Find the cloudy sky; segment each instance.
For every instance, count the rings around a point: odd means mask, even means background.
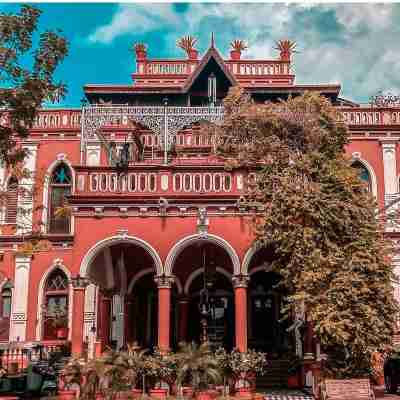
[[[131,84],[130,74],[134,72],[135,64],[132,48],[134,42],[145,42],[148,46],[149,58],[184,57],[183,51],[176,47],[176,40],[183,35],[190,34],[198,38],[198,48],[202,53],[208,49],[211,32],[215,32],[217,47],[226,58],[229,52],[229,43],[234,39],[245,39],[249,46],[246,58],[277,58],[274,41],[288,38],[297,42],[299,51],[294,57],[294,68],[297,83],[340,83],[342,87],[342,97],[361,102],[368,102],[370,96],[382,90],[400,94],[400,4],[335,4],[311,5],[274,3],[218,4],[203,3],[155,4],[87,4],[40,4],[35,5],[42,9],[41,28],[61,28],[70,43],[70,54],[59,70],[57,76],[68,84],[69,93],[62,105],[78,106],[82,95],[82,86],[87,83],[110,83]],[[0,4],[0,12],[15,12],[20,8],[18,4]]]

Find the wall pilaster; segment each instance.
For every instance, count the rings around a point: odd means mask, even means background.
[[[27,312],[29,288],[29,279],[31,263],[31,257],[21,256],[15,256],[15,269],[14,286],[12,300],[12,313],[11,318],[10,341],[25,341],[26,339]]]
[[[392,140],[381,140],[382,151],[384,172],[384,181],[385,195],[389,195],[394,194],[398,192],[398,187],[396,167],[396,142]]]
[[[22,146],[29,151],[24,161],[24,167],[29,171],[30,175],[28,177],[20,179],[19,185],[23,190],[18,196],[18,208],[19,210],[17,216],[17,234],[22,234],[29,233],[32,229],[32,224],[34,201],[33,195],[35,180],[35,176],[37,152],[38,145],[34,144]]]

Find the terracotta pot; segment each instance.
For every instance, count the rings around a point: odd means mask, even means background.
[[[231,59],[234,60],[240,60],[241,58],[241,51],[237,50],[231,50],[230,53]]]
[[[60,400],[75,400],[76,398],[76,391],[74,390],[58,390],[58,394],[57,398]]]
[[[189,58],[189,59],[193,60],[197,60],[198,58],[198,51],[194,49],[190,50],[188,54]]]
[[[58,328],[56,332],[57,339],[64,340],[62,339],[67,339],[68,335],[68,328],[64,327],[62,328]]]
[[[299,388],[300,384],[299,383],[299,379],[298,374],[294,375],[289,375],[288,378],[288,387],[291,388]]]
[[[142,395],[142,391],[141,389],[133,388],[130,393],[132,395],[130,396],[134,398],[138,398]]]
[[[212,391],[201,391],[197,393],[196,394],[196,400],[213,400],[214,398],[212,393],[210,392]]]
[[[96,400],[104,400],[104,398],[103,394],[99,393],[97,393],[96,396]]]
[[[251,399],[253,397],[254,391],[252,387],[241,387],[243,388],[238,388],[236,391],[236,397],[247,399]]]
[[[147,56],[147,55],[146,51],[136,51],[136,58],[139,60],[145,60]]]
[[[374,378],[375,384],[378,386],[383,386],[385,383],[384,376],[377,376],[375,377]]]
[[[159,399],[166,399],[168,392],[168,390],[164,388],[154,388],[149,390],[149,395],[152,397]]]
[[[189,398],[193,397],[194,393],[194,391],[192,387],[183,387],[182,389],[182,393],[184,397],[189,397]]]

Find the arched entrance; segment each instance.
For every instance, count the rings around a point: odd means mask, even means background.
[[[218,268],[214,277],[212,277],[212,285],[209,286],[209,300],[210,308],[209,315],[206,316],[207,322],[207,334],[209,342],[216,347],[222,346],[227,349],[232,349],[234,346],[234,334],[235,330],[234,319],[234,298],[231,277],[225,271]],[[204,268],[195,271],[196,275],[188,288],[189,314],[191,317],[191,323],[188,323],[187,340],[199,343],[204,333],[204,328],[202,325],[202,320],[204,323],[204,316],[202,311],[204,283],[207,278],[204,272]]]
[[[288,331],[291,322],[285,319],[282,311],[285,299],[285,288],[280,284],[281,278],[278,273],[271,271],[270,265],[274,255],[272,248],[260,248],[258,249],[253,249],[251,256],[247,258],[247,262],[244,266],[250,277],[248,288],[248,339],[249,347],[272,354],[276,358],[285,357],[294,345],[292,336]]]
[[[200,342],[206,339],[215,346],[223,346],[227,348],[232,348],[235,342],[234,307],[234,300],[232,284],[232,277],[234,270],[235,254],[232,248],[225,245],[222,240],[210,240],[206,237],[189,237],[186,242],[182,240],[173,257],[167,257],[166,270],[168,266],[168,259],[173,258],[172,272],[182,283],[184,288],[183,295],[178,298],[177,311],[179,323],[178,328],[178,341],[193,341]]]
[[[125,346],[128,342],[136,340],[136,334],[140,334],[139,327],[143,324],[142,315],[135,314],[136,307],[138,312],[149,303],[148,288],[154,289],[154,278],[162,273],[161,261],[153,248],[145,242],[133,237],[125,236],[107,239],[91,249],[82,262],[81,275],[89,279],[91,283],[86,289],[83,341],[90,343],[90,339],[101,343],[101,347],[110,346],[118,349]],[[156,345],[157,341],[151,333],[146,343],[142,340],[144,344]],[[151,331],[157,330],[157,325],[150,318],[150,327]],[[137,284],[134,292],[131,291],[135,283]]]
[[[127,312],[128,320],[136,322],[130,324],[126,332],[126,343],[137,343],[140,347],[151,349],[158,345],[158,325],[159,321],[158,300],[158,289],[153,269],[144,269],[137,273],[130,282],[128,289],[127,304]],[[171,284],[171,302],[172,306],[170,310],[170,337],[172,341],[172,346],[175,347],[177,340],[177,325],[178,323],[176,311],[176,299],[180,289],[176,284]]]
[[[289,336],[287,332],[288,324],[287,320],[280,321],[283,316],[281,311],[284,298],[284,290],[279,285],[280,277],[277,273],[260,270],[250,274],[250,281],[248,291],[249,298],[248,311],[249,331],[248,329],[249,339],[249,347],[266,352],[269,354],[273,353],[279,356],[288,352],[289,348]]]

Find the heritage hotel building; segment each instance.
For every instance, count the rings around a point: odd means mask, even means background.
[[[400,156],[400,107],[356,104],[340,97],[340,85],[324,84],[297,85],[291,70],[291,51],[283,49],[275,60],[245,60],[239,50],[233,50],[227,60],[223,58],[212,41],[204,56],[192,48],[186,59],[149,59],[145,45],[136,45],[136,70],[129,85],[88,84],[83,88],[87,101],[81,108],[44,109],[39,112],[29,137],[21,144],[31,152],[25,163],[32,177],[19,180],[0,167],[0,183],[8,192],[8,200],[0,212],[0,339],[17,350],[39,342],[49,349],[70,342],[73,354],[98,354],[107,346],[118,348],[134,342],[145,348],[175,349],[179,341],[199,341],[206,336],[212,343],[230,348],[265,350],[279,359],[292,347],[307,363],[320,361],[321,349],[310,333],[305,318],[302,331],[289,331],[279,322],[281,293],[274,287],[279,277],[268,269],[270,255],[266,249],[256,247],[249,222],[250,213],[241,200],[246,180],[246,171],[226,171],[222,162],[212,155],[213,140],[202,132],[201,121],[217,123],[223,119],[222,101],[231,86],[240,85],[258,102],[282,99],[309,91],[317,92],[326,97],[340,110],[350,130],[351,142],[346,149],[382,208],[399,196]],[[38,226],[49,245],[30,254],[21,250],[23,239],[32,229]],[[395,222],[386,225],[387,234],[397,245],[400,228]],[[71,211],[57,218],[56,212],[67,196]],[[21,195],[17,185],[35,189],[32,196]],[[393,271],[398,272],[399,259],[393,258]]]

